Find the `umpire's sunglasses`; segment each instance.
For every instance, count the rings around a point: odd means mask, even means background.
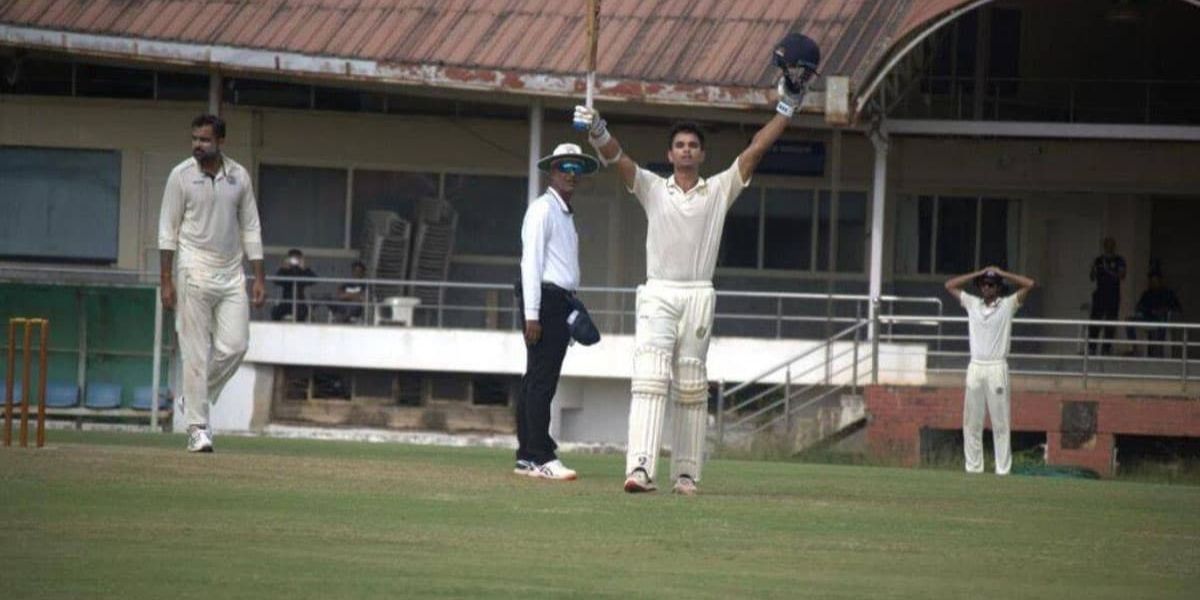
[[[584,170],[584,166],[582,162],[573,160],[563,160],[555,163],[552,167],[556,170],[565,173],[581,174]]]

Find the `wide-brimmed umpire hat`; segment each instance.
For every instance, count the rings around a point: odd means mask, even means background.
[[[545,172],[549,172],[556,161],[565,160],[570,160],[579,163],[581,170],[578,174],[590,174],[595,172],[599,167],[598,161],[593,157],[583,153],[579,145],[571,143],[564,143],[558,145],[551,154],[540,159],[537,164],[539,169]]]

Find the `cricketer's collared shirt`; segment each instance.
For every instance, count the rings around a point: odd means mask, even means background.
[[[259,217],[250,177],[246,169],[224,155],[221,169],[214,178],[204,173],[196,159],[192,157],[175,166],[167,179],[161,208],[158,244],[159,249],[175,251],[177,264],[180,268],[197,268],[228,271],[241,269],[243,255],[250,260],[263,260],[263,251]]]
[[[707,179],[701,178],[695,187],[685,192],[676,184],[674,176],[663,178],[641,167],[637,170],[633,187],[630,191],[644,208],[648,219],[647,246],[647,278],[674,281],[712,281],[725,219],[728,210],[740,193],[751,182],[742,180],[737,159],[724,171]]]
[[[991,305],[986,305],[982,298],[964,292],[960,292],[960,302],[968,314],[970,352],[972,362],[983,363],[994,363],[1006,360],[1010,347],[1010,339],[1013,316],[1020,307],[1016,293],[999,299]]]
[[[580,276],[578,252],[578,236],[571,210],[555,189],[548,187],[545,193],[530,203],[525,214],[522,229],[522,250],[521,269],[525,320],[538,320],[541,300],[541,283],[551,283],[570,292],[579,288]]]

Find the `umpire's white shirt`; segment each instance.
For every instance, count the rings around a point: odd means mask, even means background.
[[[531,320],[538,320],[541,301],[541,283],[551,283],[568,291],[575,291],[579,288],[580,274],[578,252],[578,236],[571,210],[555,189],[548,187],[545,193],[530,203],[525,214],[522,229],[522,248],[521,271],[525,318]]]
[[[711,282],[715,269],[726,213],[740,193],[751,182],[742,180],[737,159],[730,167],[718,174],[706,179],[700,178],[696,186],[685,192],[675,181],[674,176],[663,178],[643,168],[638,168],[631,190],[643,207],[648,217],[647,242],[647,275],[649,279],[683,282]]]
[[[986,305],[982,298],[964,292],[960,292],[960,302],[968,314],[971,361],[982,364],[1005,362],[1009,353],[1012,319],[1019,306],[1016,294],[1001,298],[991,305]]]

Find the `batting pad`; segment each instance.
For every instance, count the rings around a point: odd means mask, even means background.
[[[688,475],[696,481],[700,480],[707,420],[708,383],[706,377],[706,367],[703,361],[693,358],[681,358],[677,363],[678,389],[673,410],[671,477],[675,479],[682,475]]]
[[[703,360],[695,358],[680,358],[676,364],[677,385],[678,395],[677,402],[685,404],[703,403],[707,400],[708,392],[708,383],[706,373],[706,365]]]
[[[638,468],[644,469],[651,480],[655,480],[660,437],[667,401],[670,378],[670,354],[663,350],[648,345],[635,349],[632,395],[629,417],[626,474]]]
[[[631,386],[633,394],[642,394],[666,396],[668,392],[671,374],[670,365],[671,357],[669,352],[653,346],[641,346],[634,349],[634,371]]]

